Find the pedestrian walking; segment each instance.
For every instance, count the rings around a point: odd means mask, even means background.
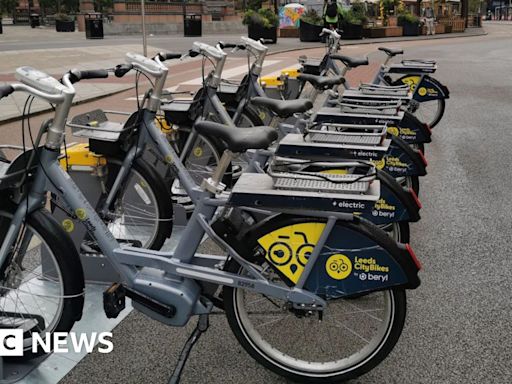
[[[335,0],[325,0],[323,10],[323,16],[326,28],[334,29],[338,28],[341,20],[342,8],[340,4]]]
[[[431,8],[429,4],[427,4],[425,9],[423,11],[423,15],[427,29],[427,35],[435,35],[434,18],[434,12],[432,8]]]

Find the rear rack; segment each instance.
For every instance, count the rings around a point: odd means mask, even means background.
[[[387,125],[367,125],[347,124],[323,123],[318,130],[314,129],[307,130],[306,134],[312,142],[321,143],[344,144],[355,144],[369,146],[380,145],[387,134]]]
[[[71,127],[73,136],[112,142],[116,142],[122,133],[131,130],[133,127],[124,127],[123,123],[113,122],[108,120],[107,114],[113,114],[117,115],[130,116],[131,114],[126,112],[110,111],[105,111],[98,109],[82,114],[78,115],[72,118],[71,122],[67,123],[67,126]]]
[[[412,59],[407,59],[400,62],[405,66],[417,66],[434,67],[436,66],[436,62],[432,60]]]
[[[364,83],[359,86],[359,91],[365,94],[377,94],[393,96],[399,96],[406,97],[409,93],[410,89],[407,85],[403,86],[393,87],[377,87],[365,85]]]
[[[304,171],[297,167],[297,162],[283,157],[275,157],[269,166],[268,175],[273,178],[275,189],[288,190],[317,192],[336,193],[365,193],[368,189],[370,185],[375,179],[375,170],[371,167],[365,167],[366,172],[362,173],[348,172],[349,165],[352,168],[362,166],[354,162],[349,162],[338,164],[334,163],[326,167],[327,170],[334,168],[347,172],[342,174],[308,171]]]
[[[362,192],[363,188],[355,188],[351,190],[341,190],[317,184],[317,180],[308,180],[314,187],[305,189],[302,184],[297,188],[276,188],[275,178],[266,174],[259,174],[243,173],[235,185],[229,198],[230,204],[239,206],[256,207],[267,209],[286,210],[306,209],[339,212],[348,212],[361,211],[373,206],[380,196],[380,184],[378,180],[366,183],[368,187]]]

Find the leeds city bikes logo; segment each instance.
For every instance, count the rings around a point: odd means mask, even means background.
[[[109,353],[113,351],[112,332],[93,332],[89,334],[78,334],[74,332],[59,332],[39,334],[40,333],[32,333],[31,339],[25,339],[23,329],[0,329],[0,357],[23,356],[25,349],[35,352],[42,350],[46,353],[59,353],[80,352],[84,350],[88,353],[92,353],[96,345],[98,353]]]
[[[328,275],[332,278],[336,280],[341,280],[345,279],[349,276],[352,271],[352,263],[350,259],[346,256],[342,254],[336,254],[331,256],[327,259],[326,266],[326,271]]]

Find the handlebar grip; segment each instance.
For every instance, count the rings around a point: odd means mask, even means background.
[[[200,52],[198,52],[194,50],[190,50],[189,52],[189,56],[193,58],[194,57],[198,57],[196,56],[200,55]]]
[[[183,54],[168,52],[161,52],[157,55],[161,61],[171,60],[176,59],[180,59],[182,55]]]
[[[70,74],[69,80],[73,84],[85,79],[108,78],[108,71],[104,69],[101,69],[97,70],[82,70],[84,71],[73,70],[69,72]]]
[[[9,95],[14,92],[14,88],[10,85],[0,85],[0,99]]]
[[[133,65],[129,64],[119,64],[121,65],[117,65],[114,71],[115,76],[119,78],[123,77],[123,76],[131,70],[133,69]]]
[[[100,70],[90,70],[80,71],[81,73],[81,78],[82,80],[87,79],[108,78],[109,75],[107,70],[103,69],[98,69]]]

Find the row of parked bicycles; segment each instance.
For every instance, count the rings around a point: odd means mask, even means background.
[[[81,256],[103,257],[117,271],[116,282],[103,293],[104,309],[108,317],[117,317],[129,296],[135,309],[165,324],[182,327],[199,314],[198,326],[182,351],[183,363],[199,335],[208,328],[208,315],[215,306],[224,310],[236,339],[254,359],[277,374],[302,382],[340,382],[362,375],[378,365],[391,351],[401,335],[406,315],[406,290],[418,288],[421,265],[409,244],[409,223],[420,220],[419,177],[426,175],[425,145],[431,141],[433,127],[441,121],[449,91],[431,75],[438,69],[434,61],[406,60],[394,64],[391,59],[403,51],[379,47],[387,57],[371,84],[348,85],[345,72],[369,62],[340,54],[340,36],[337,31],[323,30],[328,39],[323,59],[300,58],[300,73],[280,76],[279,98],[267,97],[261,75],[267,49],[263,42],[242,37],[240,42],[211,45],[196,42],[187,54],[161,53],[151,58],[128,52],[125,62],[111,69],[71,70],[59,80],[28,66],[16,69],[17,83],[0,86],[0,98],[15,92],[29,93],[24,112],[28,113],[35,97],[51,102],[55,113],[33,136],[28,118],[22,121],[23,146],[1,145],[0,162],[0,237],[1,327],[24,329],[24,361],[43,353],[30,350],[32,333],[67,331],[83,316],[84,276]],[[77,82],[112,76],[122,77],[135,71],[138,108],[132,114],[98,109],[69,118]],[[163,62],[200,56],[203,66],[203,85],[191,100],[183,100],[165,89],[169,69]],[[242,82],[222,81],[222,71],[230,52],[246,51],[251,63]],[[188,221],[173,252],[159,251],[173,231],[173,208],[179,205],[186,209]],[[197,253],[205,235],[226,251],[227,257]],[[80,143],[66,146],[67,126]],[[145,78],[150,89],[139,97],[139,79]],[[184,365],[180,363],[173,376],[176,383]],[[210,62],[211,72],[205,75],[205,64]]]

